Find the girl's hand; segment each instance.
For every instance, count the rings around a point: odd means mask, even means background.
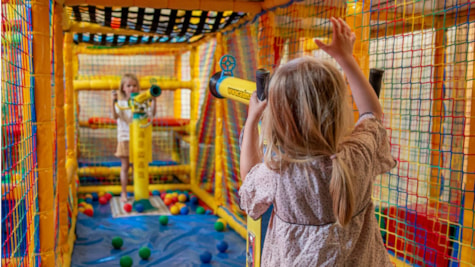
[[[355,35],[351,30],[347,23],[340,18],[336,19],[332,17],[330,20],[333,25],[333,36],[331,44],[327,45],[317,39],[314,39],[315,43],[323,50],[338,61],[352,56],[353,52],[353,47],[356,39]]]
[[[117,91],[113,90],[112,92],[112,96],[113,102],[116,102],[118,100],[118,96]]]
[[[258,93],[254,92],[251,96],[249,104],[247,121],[252,122],[256,122],[260,119],[265,108],[267,104],[267,100],[261,101],[258,100],[257,94]]]

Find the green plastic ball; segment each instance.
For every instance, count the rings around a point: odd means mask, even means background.
[[[114,237],[112,240],[112,246],[116,249],[120,249],[122,247],[123,243],[123,239],[120,237]]]
[[[159,221],[161,225],[167,225],[168,223],[168,216],[165,216],[163,215],[159,217]]]
[[[131,267],[133,265],[133,261],[131,257],[129,256],[122,256],[120,259],[120,266],[123,267]]]
[[[223,231],[224,229],[224,224],[222,222],[218,221],[214,224],[214,226],[215,230],[219,232]]]
[[[196,213],[199,214],[204,214],[205,213],[205,209],[202,207],[200,206],[196,208]]]
[[[82,198],[79,198],[78,200],[78,204],[86,201]]]
[[[139,255],[143,260],[147,260],[150,256],[151,254],[151,250],[147,247],[143,247],[139,249]]]

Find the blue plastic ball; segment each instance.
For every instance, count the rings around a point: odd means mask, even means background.
[[[220,241],[217,245],[218,252],[219,250],[222,254],[223,253],[228,249],[228,243],[224,241]]]
[[[91,204],[93,203],[93,199],[91,198],[86,198],[85,201],[86,203]]]
[[[211,210],[207,210],[206,209],[205,214],[208,215],[212,214],[212,211]]]
[[[185,206],[180,209],[180,214],[185,215],[186,215],[190,212],[189,211],[188,207]]]
[[[139,203],[135,205],[135,210],[140,213],[144,211],[144,207],[143,204]]]
[[[191,203],[194,204],[198,204],[198,198],[196,196],[192,196],[190,199]]]
[[[206,251],[204,252],[200,255],[200,259],[202,263],[208,263],[210,262],[212,258],[212,254],[210,252]]]
[[[154,196],[160,196],[160,192],[157,190],[153,190],[152,193]]]
[[[98,201],[99,198],[98,193],[94,192],[92,193],[91,194],[93,198],[93,201]]]
[[[132,197],[133,195],[133,193],[131,192],[127,192],[127,197]]]

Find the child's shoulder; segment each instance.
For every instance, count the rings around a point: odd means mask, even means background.
[[[273,170],[270,168],[264,163],[259,163],[252,167],[248,174],[248,178],[250,176],[269,176],[278,175],[278,172],[275,170]]]

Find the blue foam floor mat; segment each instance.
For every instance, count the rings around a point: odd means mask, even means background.
[[[120,218],[112,218],[111,211],[109,204],[103,206],[94,201],[94,217],[89,217],[81,213],[78,214],[76,230],[77,238],[74,247],[71,266],[75,267],[96,266],[120,266],[119,262],[121,257],[127,255],[133,259],[133,266],[245,266],[246,260],[245,249],[246,241],[234,231],[228,228],[225,232],[217,232],[213,227],[218,217],[211,215],[199,215],[194,213],[196,206],[190,206],[190,215],[183,215],[169,216],[169,222],[167,226],[160,225],[158,216],[136,216]],[[138,253],[139,249],[145,246],[151,250],[151,257],[147,260],[142,260]],[[199,255],[205,251],[209,251],[212,255],[212,261],[207,264],[201,263]],[[122,248],[117,250],[112,247],[111,240],[117,236],[121,237],[124,241]],[[224,253],[219,252],[215,246],[222,240],[226,241],[229,246],[228,250]]]

